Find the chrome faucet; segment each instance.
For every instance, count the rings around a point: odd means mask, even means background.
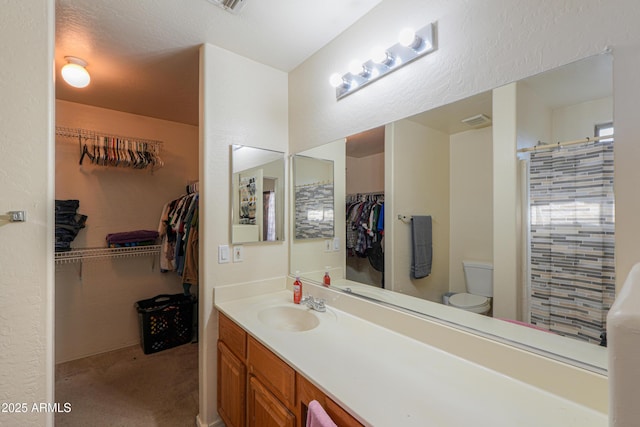
[[[302,298],[301,303],[306,305],[310,308],[316,311],[321,312],[325,312],[326,308],[324,299],[316,299],[311,295],[307,295]]]

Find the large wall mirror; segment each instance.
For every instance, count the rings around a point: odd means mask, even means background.
[[[301,247],[297,241],[292,242],[290,269],[311,280],[320,281],[326,266],[331,266],[332,287],[398,307],[599,373],[606,373],[607,361],[605,327],[607,312],[615,297],[613,167],[613,121],[612,56],[604,53],[365,132],[299,154],[332,159],[335,163],[335,237],[340,239],[340,250],[330,251],[323,245]],[[415,279],[411,266],[428,261],[429,275]],[[418,240],[429,247],[428,259],[415,247]],[[509,256],[494,257],[505,245],[513,249]],[[428,230],[415,219],[429,217]]]
[[[284,241],[284,153],[275,151],[239,145],[231,145],[231,165],[232,169],[231,190],[231,240],[233,244],[243,243]]]

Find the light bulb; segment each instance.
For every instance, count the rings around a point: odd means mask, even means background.
[[[348,70],[351,74],[356,75],[362,74],[364,72],[364,68],[362,64],[362,62],[357,59],[355,59],[349,63]]]
[[[399,33],[398,42],[403,46],[408,47],[412,47],[416,44],[419,39],[416,35],[415,30],[409,28],[405,28]]]
[[[334,73],[330,76],[329,80],[330,84],[335,88],[337,88],[345,84],[343,77],[340,74]]]
[[[371,58],[374,63],[381,64],[388,64],[392,60],[391,56],[387,50],[381,46],[377,46],[372,49],[371,54]]]
[[[69,62],[61,68],[61,72],[63,79],[70,85],[77,88],[85,88],[90,82],[90,76],[88,72],[85,68],[87,64],[85,61],[79,58],[71,57],[64,57]]]

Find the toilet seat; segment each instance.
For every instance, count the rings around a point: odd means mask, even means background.
[[[476,313],[484,314],[488,312],[490,308],[490,298],[482,296],[465,293],[457,293],[459,294],[452,295],[449,299],[449,304],[457,308]]]

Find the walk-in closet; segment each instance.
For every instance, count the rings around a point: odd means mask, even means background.
[[[384,200],[385,178],[385,128],[383,126],[346,138],[346,198],[345,202],[346,222],[346,279],[379,287],[384,288]]]
[[[198,126],[65,100],[57,97],[56,109],[55,195],[56,199],[55,324],[56,400],[72,404],[73,412],[56,414],[56,425],[192,425],[198,413],[198,345],[197,341],[198,253]],[[158,297],[156,308],[162,311],[166,296],[184,296],[194,302],[190,306],[181,299],[178,317],[146,317],[140,302]],[[169,338],[155,334],[168,328],[175,328]]]

